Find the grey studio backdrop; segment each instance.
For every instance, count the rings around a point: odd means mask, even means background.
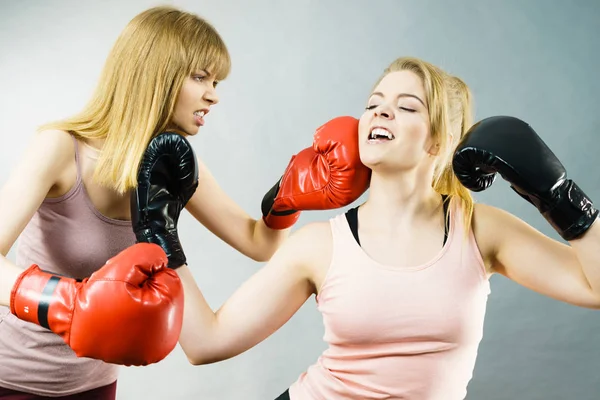
[[[0,123],[1,129],[0,180],[3,184],[38,124],[77,112],[88,99],[114,40],[129,20],[144,9],[159,4],[173,4],[206,17],[221,32],[234,58],[231,76],[219,88],[221,103],[214,108],[193,144],[227,193],[253,216],[258,217],[263,194],[279,178],[291,155],[310,144],[315,127],[338,115],[360,115],[372,84],[389,62],[403,54],[421,57],[463,77],[473,90],[477,118],[498,114],[515,115],[531,123],[568,169],[570,175],[600,205],[599,139],[600,2],[596,0],[567,2],[554,0],[464,1],[250,1],[234,0],[212,1],[56,1],[0,1]],[[467,399],[566,399],[591,400],[600,398],[600,313],[559,303],[497,276],[492,278],[484,335]],[[287,324],[261,344],[234,359],[207,366],[190,366],[179,347],[162,363],[142,368],[122,368],[118,389],[118,399],[224,399],[269,400],[282,393],[324,350],[322,321],[313,296]],[[237,287],[262,266],[234,251],[185,214],[179,228],[193,273],[211,306],[217,309]],[[559,238],[543,218],[500,179],[489,191],[475,195],[476,199],[510,211],[553,238]],[[297,226],[331,217],[341,211],[303,213]],[[8,257],[14,260],[14,247]]]

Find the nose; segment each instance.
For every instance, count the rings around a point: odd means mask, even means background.
[[[204,94],[204,100],[208,102],[212,105],[214,105],[218,103],[219,102],[219,98],[216,92],[216,88],[212,88],[208,89]]]
[[[388,105],[383,104],[380,106],[375,108],[374,111],[374,115],[375,117],[379,117],[390,120],[394,118],[394,114],[393,112]]]

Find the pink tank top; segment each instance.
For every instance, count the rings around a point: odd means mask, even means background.
[[[333,239],[333,253],[330,267],[317,299],[318,309],[322,313],[325,330],[324,339],[329,345],[315,364],[308,368],[289,389],[291,400],[397,399],[410,400],[457,400],[466,398],[466,388],[472,376],[479,344],[482,337],[484,317],[490,288],[483,261],[471,230],[465,242],[462,214],[453,200],[449,210],[451,218],[447,241],[436,257],[423,265],[405,268],[393,267],[377,263],[365,253],[354,238],[344,215],[338,215],[330,220]]]
[[[85,278],[104,264],[108,259],[135,243],[135,238],[129,221],[111,219],[101,214],[91,203],[81,177],[78,143],[74,138],[77,169],[77,181],[73,188],[61,198],[45,199],[20,236],[16,253],[16,264],[25,269],[36,263],[44,270],[76,278]],[[118,367],[95,360],[76,357],[73,351],[54,333],[34,324],[22,321],[13,316],[8,307],[0,307],[0,387],[42,395],[52,396],[73,394],[109,384],[117,379]]]

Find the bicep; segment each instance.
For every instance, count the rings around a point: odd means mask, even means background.
[[[599,302],[584,274],[574,249],[569,246],[547,236],[515,216],[490,206],[482,213],[487,214],[488,224],[494,230],[488,229],[488,234],[495,239],[495,252],[492,258],[492,270],[531,290],[560,301],[584,307],[597,307]]]
[[[36,136],[29,145],[11,172],[7,180],[0,190],[0,251],[2,255],[6,256],[12,246],[56,181],[68,157],[68,145],[70,138],[64,132],[44,132]]]

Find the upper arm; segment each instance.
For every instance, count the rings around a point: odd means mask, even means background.
[[[48,131],[37,134],[33,139],[17,162],[0,191],[0,252],[4,257],[8,252],[39,206],[57,181],[57,177],[62,173],[73,152],[72,140],[67,133],[59,131]]]
[[[330,227],[325,223],[311,223],[300,229],[290,236],[275,253],[268,263],[241,286],[224,304],[216,313],[216,317],[208,339],[199,332],[195,350],[185,352],[194,363],[206,363],[224,360],[244,352],[259,343],[272,334],[287,322],[315,291],[313,270],[329,265],[331,253]]]
[[[584,307],[596,308],[600,306],[600,300],[594,293],[586,277],[576,254],[573,248],[547,236],[512,214],[491,206],[476,204],[474,216],[475,234],[485,259],[489,259],[491,271],[502,275],[527,288],[560,301]]]

